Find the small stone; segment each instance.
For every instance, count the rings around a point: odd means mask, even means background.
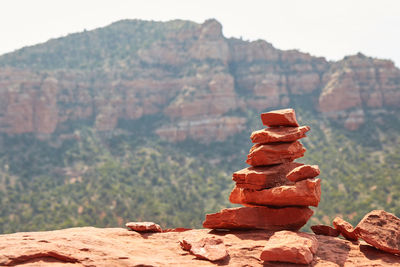
[[[253,132],[250,137],[253,143],[260,143],[267,144],[265,143],[286,142],[291,142],[306,137],[305,133],[310,130],[310,126],[302,126],[300,127],[277,127],[267,128]]]
[[[217,238],[213,237],[205,237],[200,240],[196,241],[186,238],[181,241],[180,244],[183,250],[190,251],[190,253],[194,255],[200,259],[205,259],[211,261],[216,261],[225,259],[229,255],[224,244],[222,239]]]
[[[203,223],[203,227],[213,229],[263,229],[272,231],[289,230],[298,231],[301,227],[305,225],[314,212],[309,207],[287,207],[283,208],[255,207],[240,207],[234,208],[224,209],[217,213],[211,214],[207,214],[204,222]]]
[[[235,187],[231,193],[229,199],[231,203],[238,204],[247,204],[260,206],[276,206],[280,207],[287,206],[313,206],[317,207],[319,203],[321,194],[320,183],[320,179],[308,179],[298,182],[293,185],[287,185],[261,190],[246,189]]]
[[[269,166],[251,167],[245,168],[234,173],[232,180],[236,182],[236,186],[239,188],[255,189],[257,190],[275,187],[288,184],[295,184],[286,178],[286,174],[296,167],[303,165],[302,163],[290,162],[281,164]]]
[[[312,227],[311,225],[311,229],[316,235],[320,235],[336,237],[339,236],[340,232],[338,230],[326,225],[313,225]]]
[[[289,180],[295,182],[309,178],[313,178],[319,175],[320,174],[320,170],[318,166],[319,165],[303,165],[298,167],[297,167],[288,173],[286,177]]]
[[[387,212],[383,210],[375,210],[365,215],[365,216],[355,228],[355,232],[358,237],[363,239],[364,241],[378,249],[394,254],[400,254],[400,219],[393,214]]]
[[[303,156],[306,150],[303,146],[299,141],[296,141],[291,143],[264,144],[257,144],[252,147],[248,155],[246,163],[252,166],[263,166],[284,163],[290,162],[294,160]]]
[[[125,226],[130,229],[137,232],[162,232],[162,231],[161,227],[153,222],[127,222]]]
[[[289,126],[298,127],[299,125],[296,119],[296,117],[294,109],[283,109],[279,110],[275,110],[265,113],[261,113],[261,118],[263,125],[272,127],[277,126]]]
[[[271,261],[286,262],[300,264],[309,264],[312,262],[314,255],[317,251],[318,247],[318,240],[312,235],[304,233],[293,232],[289,231],[280,231],[273,234],[267,242],[259,258],[264,261]]]
[[[358,240],[358,238],[355,232],[354,233],[354,228],[351,224],[339,217],[336,217],[333,221],[333,226],[342,234],[343,238],[344,236],[347,240],[354,241]]]

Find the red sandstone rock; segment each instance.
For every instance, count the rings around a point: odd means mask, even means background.
[[[162,230],[160,226],[159,225],[152,222],[127,222],[125,226],[130,229],[137,232],[162,232]]]
[[[296,141],[291,143],[265,144],[256,144],[251,148],[249,153],[247,157],[246,163],[253,166],[262,166],[276,164],[284,163],[292,161],[303,156],[306,150],[299,141]]]
[[[317,251],[318,247],[318,241],[315,236],[308,234],[304,233],[300,233],[288,231],[280,231],[274,233],[267,242],[261,254],[260,259],[264,261],[272,261],[287,262],[299,264],[309,264],[312,262],[314,255]]]
[[[319,179],[307,179],[296,183],[295,185],[287,185],[261,190],[246,189],[235,187],[231,193],[229,199],[231,203],[240,204],[246,204],[262,206],[313,206],[317,207],[319,203],[321,194],[320,183]]]
[[[288,173],[286,177],[289,180],[295,182],[303,180],[309,178],[313,178],[319,175],[320,173],[320,171],[318,165],[303,165],[298,167],[297,167]]]
[[[297,231],[304,225],[312,215],[313,211],[307,207],[288,207],[279,209],[266,207],[241,207],[235,208],[224,209],[217,213],[207,215],[202,227],[214,229],[262,229],[275,231],[280,230],[290,230]]]
[[[205,259],[211,261],[217,261],[222,260],[229,256],[225,246],[222,239],[213,237],[205,237],[200,240],[196,241],[189,238],[184,239],[180,242],[181,248],[188,251],[200,259]]]
[[[381,250],[391,253],[400,255],[400,219],[393,214],[387,212],[383,210],[375,210],[365,215],[365,216],[356,227],[355,232],[358,237],[362,239],[369,244]]]
[[[255,189],[259,190],[289,184],[293,184],[291,181],[287,180],[286,175],[288,172],[297,167],[303,165],[300,163],[294,162],[285,163],[276,165],[259,167],[251,167],[245,168],[234,173],[232,180],[236,182],[236,186],[239,188]]]
[[[338,230],[326,225],[314,225],[310,227],[313,232],[317,235],[322,235],[335,237],[339,236],[340,232]]]
[[[259,258],[267,241],[273,233],[265,230],[260,230],[215,232],[208,229],[198,229],[182,232],[154,233],[139,233],[120,228],[106,228],[80,227],[53,231],[33,232],[28,232],[0,235],[0,266],[40,266],[44,267],[65,266],[217,266],[212,261],[198,260],[192,255],[182,250],[176,241],[195,236],[197,240],[215,236],[222,239],[228,250],[230,256],[218,263],[227,266],[265,266]],[[312,263],[313,267],[340,266],[369,266],[400,267],[399,256],[378,250],[368,245],[361,245],[337,238],[318,235],[319,247]],[[267,266],[273,266],[276,264],[272,263]]]
[[[305,133],[310,130],[310,126],[302,126],[300,127],[277,127],[267,128],[253,132],[250,137],[253,143],[261,143],[266,144],[264,143],[285,142],[291,142],[306,137]]]
[[[339,217],[336,217],[333,221],[333,225],[342,235],[342,236],[351,241],[355,241],[359,239],[358,238],[356,234],[352,225],[346,221]]]
[[[299,125],[296,119],[296,115],[294,109],[283,109],[279,110],[275,110],[265,113],[261,113],[261,118],[263,125],[271,127],[278,126],[289,126],[298,127]]]

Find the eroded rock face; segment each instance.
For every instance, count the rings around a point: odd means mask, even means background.
[[[305,133],[310,130],[310,126],[302,126],[300,127],[275,127],[267,128],[253,132],[250,137],[253,143],[261,143],[266,144],[264,143],[286,142],[290,142],[298,140],[298,139],[306,137]]]
[[[313,178],[319,175],[320,174],[320,170],[318,166],[319,165],[304,165],[297,167],[292,170],[287,174],[286,178],[291,181],[295,182],[310,178]]]
[[[162,232],[162,231],[161,227],[153,222],[127,222],[125,226],[130,229],[137,232]]]
[[[365,215],[365,216],[355,228],[355,234],[369,244],[381,250],[391,253],[400,255],[400,219],[393,214],[387,212],[383,210],[375,210]]]
[[[293,162],[269,166],[253,167],[245,168],[234,173],[232,180],[236,182],[236,187],[241,188],[254,189],[259,190],[289,184],[293,184],[286,178],[286,174],[295,168],[302,165],[301,163]]]
[[[335,218],[333,221],[333,225],[340,233],[344,237],[348,240],[353,241],[359,240],[356,234],[352,225],[346,221],[339,217],[335,217]]]
[[[313,211],[307,207],[289,207],[277,209],[265,207],[242,207],[238,208],[234,208],[224,209],[217,213],[207,215],[202,227],[214,229],[261,229],[277,231],[278,230],[290,230],[297,231],[304,225],[312,215]]]
[[[293,185],[284,185],[268,189],[258,190],[246,189],[235,187],[231,193],[229,199],[231,203],[247,205],[275,206],[279,207],[288,206],[313,206],[317,207],[319,203],[321,195],[320,183],[320,179],[307,179],[302,181],[298,182]]]
[[[318,241],[315,236],[309,234],[303,233],[299,233],[288,231],[280,231],[274,233],[269,239],[266,244],[259,258],[264,261],[273,261],[286,262],[300,264],[309,264],[312,262],[314,255],[317,251],[318,247]]]
[[[265,144],[255,144],[251,149],[247,157],[246,163],[252,166],[261,166],[277,164],[290,162],[298,158],[303,157],[306,150],[303,146],[299,141],[296,141],[291,143]]]

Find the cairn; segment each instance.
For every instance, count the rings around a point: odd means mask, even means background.
[[[298,126],[294,109],[282,109],[261,114],[262,122],[267,128],[253,132],[250,138],[254,144],[249,153],[245,162],[252,166],[233,173],[233,179],[237,183],[229,198],[231,203],[244,205],[243,207],[224,209],[217,213],[207,214],[202,226],[213,229],[263,229],[275,231],[284,230],[297,231],[307,223],[313,212],[308,206],[318,206],[320,199],[320,180],[316,178],[320,172],[317,165],[306,165],[294,162],[294,160],[303,156],[306,150],[298,140],[305,137],[310,128],[309,126]]]

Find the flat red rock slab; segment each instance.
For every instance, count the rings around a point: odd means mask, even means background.
[[[342,234],[343,238],[344,236],[347,240],[354,241],[358,240],[358,238],[355,232],[354,233],[354,228],[351,224],[339,217],[336,217],[333,221],[333,226]]]
[[[299,141],[297,141],[290,143],[264,144],[257,144],[252,147],[247,157],[246,163],[252,166],[265,166],[274,164],[278,164],[290,162],[294,160],[303,156],[306,150],[303,146]]]
[[[313,260],[314,255],[318,249],[318,241],[315,236],[309,234],[287,231],[280,231],[275,233],[270,237],[265,246],[259,258],[264,261],[271,261],[286,262],[300,264],[310,264]]]
[[[321,192],[320,185],[320,179],[307,179],[296,183],[293,185],[287,185],[261,190],[246,189],[235,187],[231,193],[229,199],[231,203],[238,204],[245,204],[267,206],[276,206],[280,207],[289,206],[313,206],[317,207],[320,201]]]
[[[130,229],[137,232],[162,232],[162,231],[161,227],[153,222],[127,222],[125,226]]]
[[[365,216],[355,228],[355,232],[358,237],[363,239],[364,241],[378,249],[391,253],[396,254],[400,254],[400,219],[393,214],[387,212],[383,210],[375,210],[365,215]]]
[[[287,174],[286,178],[291,181],[295,182],[309,178],[313,178],[319,175],[320,174],[320,170],[318,166],[319,165],[304,165],[297,167],[292,170]]]
[[[222,239],[214,237],[206,237],[196,241],[189,238],[186,238],[179,242],[183,250],[186,250],[200,259],[205,259],[211,261],[217,261],[222,260],[229,256],[225,246]]]
[[[310,126],[302,126],[300,127],[278,127],[266,128],[261,130],[255,131],[251,134],[250,138],[253,143],[262,143],[267,144],[265,143],[287,142],[291,142],[306,137],[305,133],[310,130]]]
[[[310,227],[313,232],[317,235],[321,235],[335,237],[339,236],[340,232],[337,230],[329,226],[325,225],[314,225]]]
[[[274,231],[287,230],[291,230],[296,231],[306,224],[310,217],[312,216],[313,212],[309,207],[290,207],[280,208],[258,207],[241,207],[237,208],[224,209],[217,213],[207,215],[202,227],[214,229],[262,229]]]
[[[286,178],[287,173],[288,173],[293,169],[299,166],[304,165],[302,163],[290,162],[287,163],[269,166],[255,167],[251,167],[245,168],[234,173],[232,180],[236,182],[236,186],[239,188],[255,189],[259,190],[289,184],[295,184]]]
[[[265,113],[261,113],[261,118],[263,125],[272,127],[275,126],[291,126],[298,127],[299,125],[297,122],[295,113],[294,109],[283,109],[279,110],[275,110]]]

